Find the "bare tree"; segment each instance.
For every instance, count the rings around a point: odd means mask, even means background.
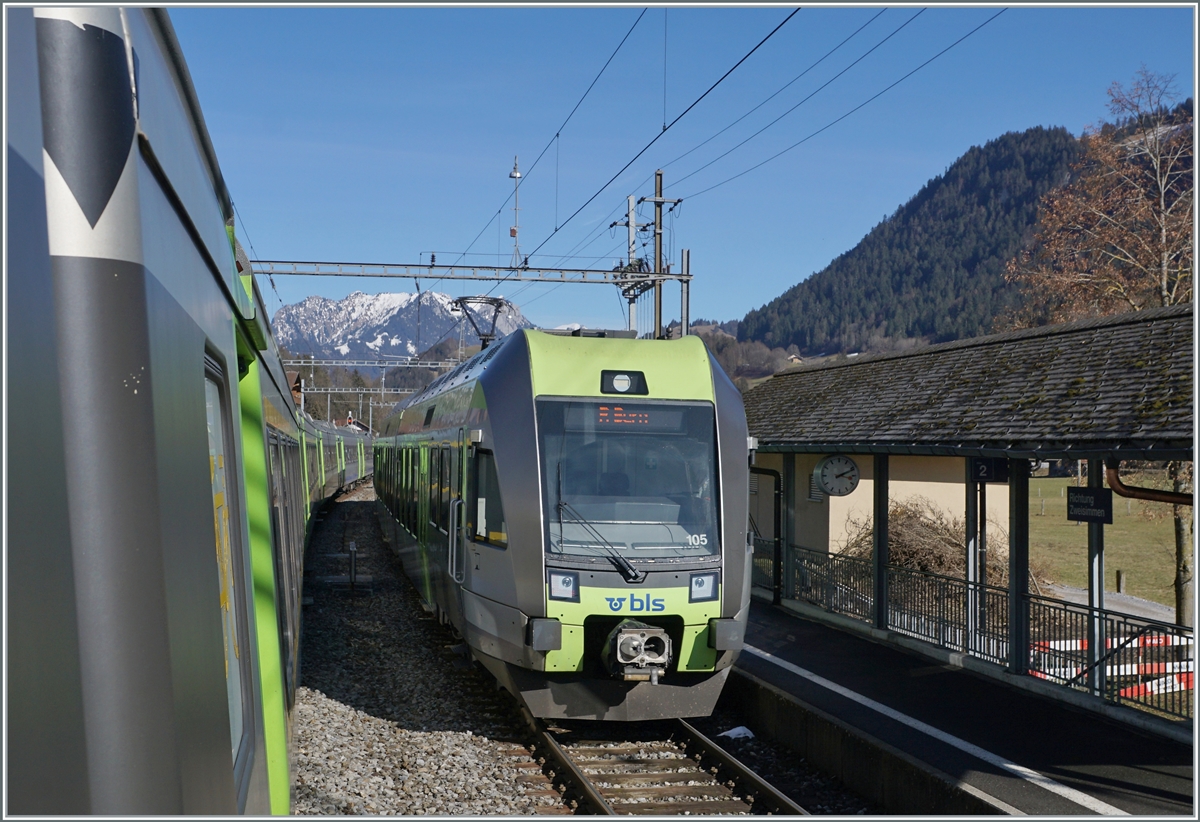
[[[1073,168],[1076,180],[1042,198],[1037,232],[1030,247],[1007,265],[1006,279],[1020,284],[1025,303],[1010,323],[1020,327],[1192,302],[1193,293],[1194,238],[1193,233],[1193,115],[1191,101],[1177,107],[1172,76],[1152,73],[1143,66],[1128,87],[1116,82],[1108,89],[1109,109],[1115,121],[1084,133],[1084,157]],[[1176,505],[1173,512],[1176,549],[1176,621],[1191,625],[1193,594],[1192,508]],[[1188,493],[1193,487],[1193,463],[1169,462],[1167,473],[1174,491]]]
[[[1018,325],[1031,325],[1191,302],[1193,285],[1193,118],[1190,107],[1174,107],[1173,77],[1151,73],[1143,66],[1128,88],[1117,82],[1107,91],[1114,122],[1084,132],[1084,156],[1074,167],[1075,181],[1046,195],[1041,204],[1039,224],[1032,245],[1008,264],[1007,279],[1019,284],[1025,296],[1023,313],[1016,318]]]

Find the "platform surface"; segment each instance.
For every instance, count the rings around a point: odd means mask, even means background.
[[[1194,747],[1156,737],[1100,716],[1020,690],[955,667],[939,664],[755,600],[752,604],[744,651],[736,666],[1023,813],[1035,815],[1194,815]]]

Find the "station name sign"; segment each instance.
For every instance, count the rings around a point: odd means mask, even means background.
[[[1113,524],[1112,490],[1103,488],[1067,487],[1067,519],[1072,521]]]

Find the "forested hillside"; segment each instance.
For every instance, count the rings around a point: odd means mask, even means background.
[[[760,309],[750,311],[738,326],[738,340],[758,340],[772,347],[797,346],[804,356],[904,347],[916,340],[940,342],[990,333],[993,319],[1014,307],[1018,295],[1014,286],[1004,280],[1005,265],[1031,237],[1039,200],[1050,188],[1065,184],[1081,148],[1066,129],[1037,127],[1021,133],[1009,133],[980,147],[974,147],[874,229],[858,245]]]

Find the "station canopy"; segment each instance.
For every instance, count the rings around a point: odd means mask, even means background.
[[[825,453],[837,452],[1048,459],[1192,459],[1194,428],[1193,393],[1194,334],[1193,311],[1190,303],[928,346],[898,353],[859,356],[787,369],[744,394],[749,429],[763,451]]]

